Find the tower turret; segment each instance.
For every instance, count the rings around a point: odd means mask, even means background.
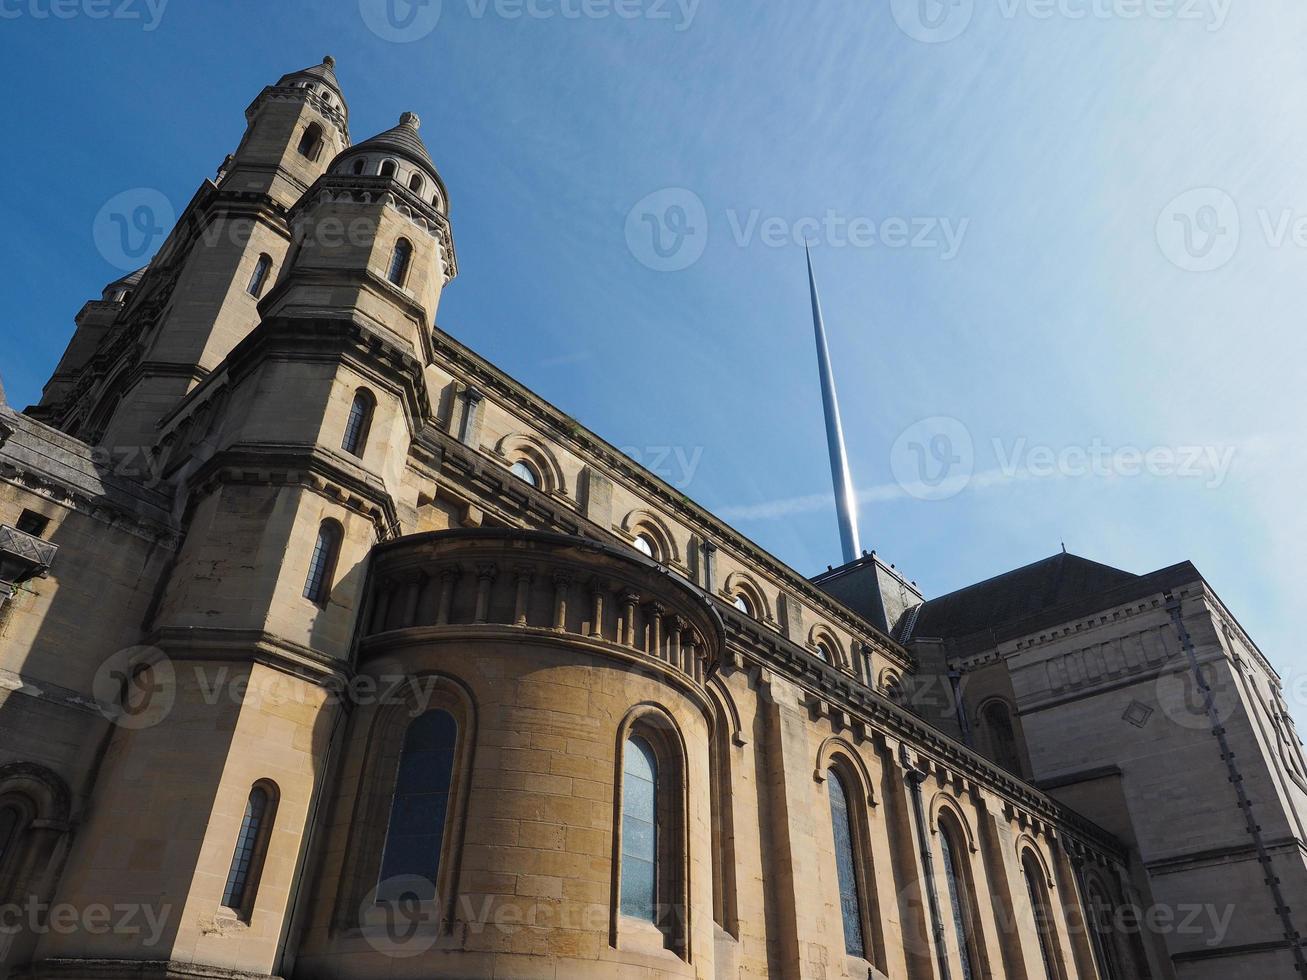
[[[224,168],[223,185],[226,190],[269,193],[282,206],[291,206],[325,170],[328,163],[349,145],[348,107],[334,73],[335,59],[328,55],[321,64],[284,75],[276,84],[265,88],[246,111],[248,127],[239,147]]]

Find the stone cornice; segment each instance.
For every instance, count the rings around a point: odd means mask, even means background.
[[[635,486],[653,503],[672,514],[707,541],[730,550],[782,582],[805,601],[908,670],[915,670],[917,657],[833,597],[676,490],[549,403],[437,328],[431,336],[438,362],[471,378],[484,390],[495,394],[557,441],[568,445],[586,462],[618,475]],[[434,436],[443,444],[458,441],[441,431]]]
[[[373,522],[378,527],[378,537],[383,538],[398,522],[398,512],[393,498],[382,483],[366,471],[335,454],[319,447],[294,444],[237,444],[218,451],[187,478],[193,491],[199,493],[218,485],[300,486],[324,495]]]

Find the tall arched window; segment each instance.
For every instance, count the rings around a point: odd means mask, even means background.
[[[393,160],[385,160],[380,163],[379,176],[394,178],[397,172],[397,163]]]
[[[457,721],[448,711],[437,709],[422,714],[408,726],[400,758],[376,897],[377,903],[398,901],[402,899],[428,901],[435,900],[458,734]]]
[[[739,937],[734,830],[733,792],[731,774],[732,723],[723,703],[713,698],[713,725],[709,747],[710,791],[714,917],[718,925],[733,937]]]
[[[407,276],[412,254],[412,244],[406,239],[401,238],[396,242],[388,272],[388,280],[398,286],[404,286]]]
[[[867,950],[863,924],[864,920],[862,890],[858,871],[853,823],[849,808],[847,789],[843,779],[834,768],[827,772],[843,928],[847,954],[865,959]]]
[[[253,787],[249,795],[230,866],[222,901],[224,907],[233,911],[246,921],[251,917],[259,881],[266,856],[276,805],[276,794],[271,784],[260,782]]]
[[[1005,769],[1014,774],[1021,775],[1022,769],[1016,736],[1008,705],[1002,701],[996,700],[991,702],[983,709],[982,718],[989,737],[995,761]]]
[[[6,804],[0,807],[0,871],[2,871],[15,848],[22,814],[17,804]]]
[[[633,737],[627,741],[624,757],[622,798],[621,895],[620,903],[622,914],[652,922],[657,922],[659,845],[658,822],[658,762],[653,750],[643,738]]]
[[[1022,861],[1034,921],[1047,980],[1062,980],[1063,976],[1060,969],[1060,951],[1054,926],[1052,910],[1040,863],[1031,852],[1027,850]]]
[[[329,598],[343,534],[340,524],[333,520],[326,520],[320,525],[303,593],[304,597],[320,605],[324,605]]]
[[[409,189],[416,194],[421,194],[423,190],[424,184],[423,178],[420,174],[414,173],[411,177],[409,183]]]
[[[256,298],[260,297],[266,284],[272,265],[272,258],[266,254],[262,254],[257,261],[249,282],[247,289],[248,294]]]
[[[367,158],[358,158],[353,165],[352,171],[354,175],[363,175],[367,166]]]
[[[375,406],[375,399],[367,389],[361,388],[356,391],[349,414],[341,447],[347,452],[357,457],[362,457],[365,449]]]
[[[1113,907],[1110,903],[1104,890],[1097,882],[1091,880],[1086,887],[1087,914],[1092,926],[1095,951],[1104,980],[1119,980],[1122,976],[1116,950],[1111,918]]]
[[[305,131],[299,144],[298,151],[301,156],[313,161],[317,160],[321,152],[323,144],[323,129],[318,123],[312,123]]]
[[[977,942],[975,931],[975,912],[970,878],[964,865],[965,860],[964,839],[947,817],[941,817],[939,838],[943,860],[943,869],[950,901],[954,932],[963,980],[973,980],[981,975],[978,969]]]

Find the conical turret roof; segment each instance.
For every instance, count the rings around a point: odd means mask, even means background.
[[[383,153],[400,155],[420,165],[434,176],[437,171],[426,145],[419,134],[420,120],[416,113],[404,112],[397,126],[351,147],[350,154],[362,152]]]
[[[290,73],[282,77],[278,84],[285,85],[296,79],[310,79],[318,81],[329,86],[339,95],[343,95],[334,71],[335,59],[330,55],[326,55],[321,64]]]

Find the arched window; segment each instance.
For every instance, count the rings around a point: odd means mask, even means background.
[[[1060,950],[1054,927],[1051,907],[1041,865],[1031,852],[1027,850],[1022,861],[1034,921],[1047,980],[1064,980],[1060,969]]]
[[[838,662],[832,649],[828,641],[822,640],[816,644],[815,651],[818,658],[829,664],[834,665]]]
[[[713,723],[709,749],[710,791],[714,917],[718,925],[733,937],[739,937],[734,830],[733,790],[731,776],[732,723],[723,702],[713,697]]]
[[[266,856],[268,842],[275,814],[276,796],[271,784],[260,782],[253,787],[249,795],[230,866],[222,901],[224,907],[233,911],[246,921],[251,917],[259,881]]]
[[[397,171],[397,163],[393,160],[383,160],[380,165],[379,172],[380,176],[384,177],[395,178]]]
[[[660,844],[658,830],[658,762],[653,750],[643,738],[633,737],[627,741],[624,756],[622,797],[621,898],[620,905],[622,914],[653,922],[658,920],[658,890],[657,886]]]
[[[989,735],[993,756],[996,762],[1005,769],[1020,776],[1022,769],[1016,736],[1008,706],[998,699],[989,703],[982,711],[982,719]]]
[[[1122,975],[1115,947],[1114,934],[1112,926],[1112,907],[1103,888],[1095,881],[1090,880],[1086,889],[1086,899],[1088,904],[1087,915],[1092,925],[1095,951],[1104,980],[1120,980]]]
[[[320,155],[323,144],[323,129],[318,123],[313,123],[304,132],[298,148],[300,155],[312,161],[316,161]]]
[[[941,817],[939,838],[943,860],[943,869],[948,891],[955,939],[963,980],[972,980],[980,976],[977,939],[975,931],[976,917],[970,877],[965,865],[964,837],[951,825],[951,819]]]
[[[304,597],[320,605],[325,605],[330,594],[343,534],[340,524],[333,520],[325,520],[320,526],[303,593]]]
[[[409,724],[400,757],[376,896],[377,903],[405,900],[430,901],[435,899],[459,727],[455,719],[447,710],[437,709],[422,714]]]
[[[412,244],[406,239],[401,238],[396,243],[388,272],[388,280],[398,286],[404,286],[412,255]]]
[[[12,803],[0,806],[0,873],[4,869],[16,846],[20,823],[23,815],[18,806]]]
[[[261,296],[272,267],[272,259],[266,254],[262,254],[257,261],[247,288],[248,295],[257,298]]]
[[[416,194],[421,194],[424,186],[424,182],[423,178],[420,174],[414,173],[411,177],[409,183],[409,189]]]
[[[353,174],[358,175],[364,174],[367,166],[367,158],[359,158],[354,162],[352,170]]]
[[[658,558],[658,552],[655,544],[649,535],[641,533],[635,536],[633,540],[634,547],[639,551],[648,557],[657,560]]]
[[[356,391],[349,414],[341,447],[347,452],[361,459],[363,455],[369,433],[375,406],[375,399],[367,389],[361,388]]]
[[[437,192],[432,198],[432,206],[439,210],[442,208],[442,202],[441,197]]]
[[[742,593],[737,593],[733,600],[733,604],[736,609],[747,616],[754,617],[755,613],[752,604],[747,596]]]
[[[827,773],[842,919],[847,954],[866,959],[862,892],[855,847],[854,829],[846,786],[841,776],[834,768]]]
[[[511,473],[519,479],[533,487],[539,487],[539,478],[532,466],[523,460],[519,460],[512,465],[511,469]]]

